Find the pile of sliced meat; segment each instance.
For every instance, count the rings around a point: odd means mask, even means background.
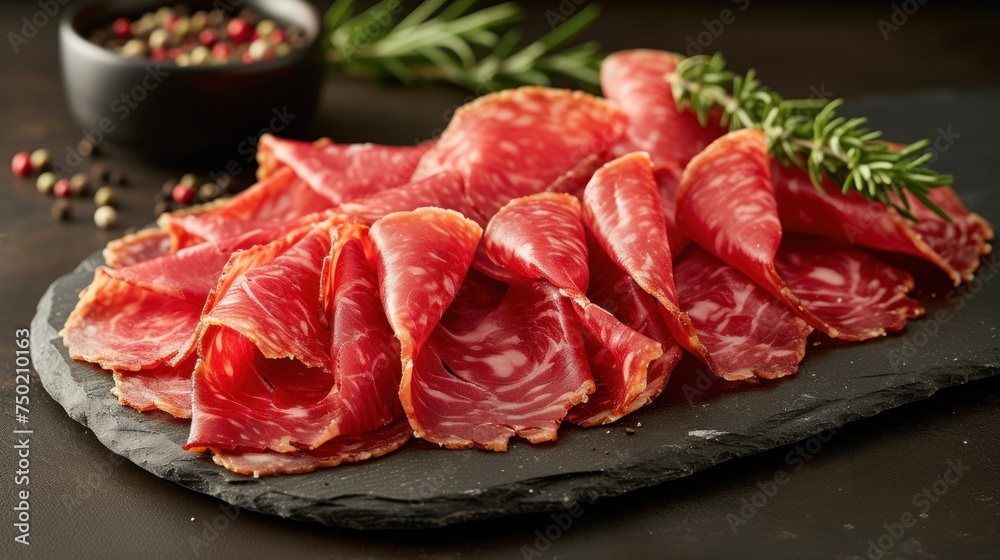
[[[831,184],[822,193],[802,170],[779,167],[769,156],[763,133],[752,129],[728,132],[677,110],[665,78],[678,63],[674,54],[632,50],[609,56],[601,70],[605,99],[578,92],[530,87],[489,94],[459,109],[440,139],[412,147],[299,142],[268,136],[261,138],[259,182],[237,196],[183,213],[163,215],[158,227],[114,241],[61,333],[72,356],[112,371],[119,402],[140,411],[160,410],[192,422],[186,450],[211,453],[218,465],[244,474],[294,473],[384,455],[416,436],[449,448],[505,450],[515,435],[534,443],[555,440],[562,422],[591,426],[612,422],[657,399],[685,350],[724,379],[777,378],[797,372],[811,332],[855,342],[902,329],[924,309],[906,294],[915,286],[910,274],[881,261],[866,248],[916,255],[936,265],[957,284],[971,279],[993,235],[988,223],[966,209],[950,188],[933,188],[931,197],[953,217],[947,222],[914,201],[918,222]]]

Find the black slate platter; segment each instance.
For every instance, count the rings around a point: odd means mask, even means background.
[[[556,443],[537,446],[515,441],[507,453],[443,450],[416,440],[384,458],[300,475],[256,479],[227,472],[207,458],[182,451],[188,425],[160,413],[143,414],[121,407],[111,394],[111,377],[94,366],[71,360],[57,333],[102,259],[97,253],[51,285],[40,302],[32,326],[32,357],[45,388],[76,420],[90,427],[103,445],[156,475],[244,508],[286,517],[360,529],[427,528],[486,518],[568,508],[576,502],[590,502],[684,476],[718,463],[807,438],[848,422],[932,395],[937,390],[1000,373],[1000,287],[995,256],[987,257],[976,281],[956,289],[939,272],[913,259],[883,254],[888,260],[911,271],[919,281],[915,296],[927,307],[927,317],[911,323],[905,332],[860,344],[844,344],[814,336],[799,375],[777,382],[734,384],[717,381],[688,358],[681,362],[662,397],[651,405],[609,427],[585,429],[566,427]],[[995,224],[1000,217],[1000,204],[982,160],[996,147],[996,140],[983,133],[984,144],[950,152],[949,172],[962,165],[960,192],[968,205]],[[859,104],[867,115],[897,115],[895,137],[934,136],[932,123],[920,128],[907,116],[949,101],[947,93],[912,99],[878,98]],[[970,114],[964,134],[996,117]]]

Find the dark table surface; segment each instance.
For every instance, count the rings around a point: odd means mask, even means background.
[[[220,502],[168,483],[113,455],[48,397],[35,378],[31,385],[30,547],[14,544],[15,485],[14,376],[17,329],[27,328],[45,286],[127,228],[151,222],[154,195],[163,181],[191,169],[145,163],[106,146],[102,156],[126,172],[130,185],[121,191],[121,228],[106,233],[93,227],[91,202],[76,200],[71,222],[56,224],[49,215],[51,200],[37,194],[31,183],[0,172],[0,392],[5,426],[0,437],[0,558],[192,557],[410,558],[479,557],[517,558],[634,557],[866,558],[872,541],[897,528],[902,513],[915,510],[911,497],[943,476],[949,460],[959,460],[971,470],[896,539],[884,558],[984,558],[1000,556],[1000,496],[997,424],[1000,379],[995,378],[940,392],[931,398],[844,427],[800,469],[786,460],[794,445],[723,464],[683,479],[582,507],[583,514],[566,529],[540,537],[554,522],[549,514],[497,520],[432,531],[365,533],[292,522],[250,512],[228,512]],[[606,3],[604,15],[589,35],[609,50],[641,46],[681,51],[726,8],[736,8],[736,19],[711,40],[710,49],[724,51],[735,68],[757,67],[766,82],[789,96],[819,95],[856,98],[873,93],[898,93],[941,88],[965,90],[1000,86],[998,12],[968,10],[943,3],[897,2],[896,30],[880,31],[879,20],[893,22],[893,2],[825,6],[771,4],[752,1],[708,4]],[[0,157],[5,163],[15,151],[45,147],[61,158],[83,135],[67,114],[59,76],[55,24],[49,23],[15,53],[6,43],[0,50]],[[324,88],[319,114],[305,136],[328,135],[339,141],[410,143],[432,135],[467,94],[447,88],[374,88],[362,82],[330,76]],[[733,533],[731,520],[779,470],[789,473],[788,482]],[[0,32],[17,32],[39,7],[37,1],[0,3]],[[575,4],[568,1],[534,4],[524,24],[531,33],[548,29],[548,14]],[[213,165],[239,157],[235,150]],[[932,128],[915,134],[936,135]],[[193,171],[222,169],[211,165]]]

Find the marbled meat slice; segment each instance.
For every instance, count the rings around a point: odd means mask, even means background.
[[[334,205],[369,196],[378,192],[408,183],[420,159],[433,144],[429,142],[412,146],[388,146],[368,143],[364,144],[337,144],[330,142],[311,143],[280,138],[272,135],[263,135],[260,140],[260,149],[276,161],[289,167],[317,193]]]
[[[449,169],[457,171],[464,178],[467,197],[478,214],[477,221],[483,225],[507,202],[518,197],[542,192],[561,176],[589,156],[602,153],[621,136],[624,126],[624,116],[613,104],[585,93],[537,87],[523,87],[484,96],[458,109],[436,145],[426,153],[415,171],[413,179],[420,180]]]
[[[584,191],[583,202],[584,221],[602,249],[646,291],[657,300],[668,326],[676,341],[711,366],[711,357],[699,340],[689,317],[678,306],[673,274],[672,259],[662,204],[648,155],[642,152],[636,152],[609,162],[596,173]]]
[[[199,451],[205,448],[291,452],[297,449],[313,449],[338,436],[365,433],[402,418],[403,412],[396,394],[399,380],[398,347],[380,306],[374,269],[367,256],[367,228],[353,224],[319,225],[294,244],[276,253],[269,245],[248,250],[274,254],[273,259],[240,274],[201,321],[207,326],[200,344],[200,361],[195,370],[192,427],[186,448]],[[328,286],[330,306],[320,304],[320,287]],[[334,315],[325,321],[332,329],[323,328],[319,317],[328,308]],[[323,273],[333,275],[333,280],[323,281]]]
[[[192,373],[197,359],[196,354],[189,354],[183,362],[177,365],[164,364],[139,371],[114,371],[113,376],[115,385],[111,392],[118,398],[121,404],[144,412],[158,409],[168,413],[177,418],[191,418]]]
[[[311,450],[301,450],[285,453],[270,451],[260,451],[211,449],[215,463],[233,472],[256,477],[277,474],[298,474],[311,472],[319,468],[336,466],[340,464],[361,461],[382,456],[401,447],[412,435],[412,430],[404,418],[391,424],[365,433],[338,436]]]
[[[159,228],[147,228],[124,236],[111,241],[107,244],[102,253],[106,265],[113,268],[118,268],[135,264],[171,253],[172,240],[168,232]]]
[[[725,129],[713,123],[702,128],[693,112],[678,110],[667,78],[676,68],[680,57],[670,52],[640,49],[616,52],[603,60],[601,67],[601,87],[605,96],[619,105],[628,118],[628,123],[624,136],[612,146],[612,155],[616,157],[635,151],[645,151],[649,153],[654,167],[683,169],[687,162],[714,140],[725,133]]]
[[[454,210],[468,216],[475,214],[465,197],[464,184],[461,175],[454,171],[446,170],[422,180],[380,192],[376,194],[339,205],[336,210],[357,220],[370,224],[391,213],[409,211],[424,207],[434,207]]]
[[[648,294],[606,254],[592,236],[588,236],[588,255],[590,275],[587,296],[594,305],[609,312],[621,323],[643,336],[660,344],[662,354],[645,365],[645,388],[629,401],[623,400],[606,380],[622,377],[621,373],[634,367],[614,352],[615,346],[603,342],[588,329],[584,329],[583,335],[596,388],[587,401],[574,407],[567,416],[567,420],[580,425],[589,426],[609,423],[648,404],[662,392],[674,367],[681,358],[682,350],[670,332],[654,298]]]
[[[454,211],[430,208],[421,208],[413,211],[390,214],[375,223],[370,231],[378,273],[379,291],[387,318],[401,346],[402,378],[399,389],[399,396],[416,436],[423,437],[426,431],[419,421],[420,404],[413,399],[413,392],[421,381],[416,377],[414,363],[426,341],[455,297],[468,271],[482,235],[482,227]]]
[[[476,447],[497,451],[506,451],[510,437],[517,435],[534,443],[556,440],[558,428],[569,409],[584,399],[594,388],[573,303],[548,282],[524,280],[511,285],[495,307],[481,307],[482,297],[474,293],[468,298],[461,296],[479,289],[466,290],[455,300],[416,359],[411,384],[407,387],[408,413],[417,436],[450,448]]]
[[[947,211],[952,220],[950,224],[911,197],[911,209],[919,221],[913,222],[882,203],[867,200],[856,192],[842,193],[840,188],[826,179],[823,192],[816,189],[805,171],[797,168],[786,168],[772,162],[772,172],[782,225],[786,230],[816,235],[871,248],[914,255],[933,263],[946,273],[956,285],[971,280],[980,263],[980,257],[991,252],[992,229],[982,217],[968,211],[950,187],[939,187],[930,190],[930,199]]]
[[[884,263],[867,253],[838,242],[800,235],[786,235],[779,249],[775,263],[780,276],[786,279],[791,290],[812,310],[827,321],[837,326],[842,338],[850,340],[863,340],[904,329],[907,320],[923,315],[924,310],[918,302],[906,295],[914,286],[914,281],[910,274]]]
[[[848,340],[861,340],[884,333],[873,327],[860,332],[852,322],[841,324],[847,317],[829,305],[812,305],[798,296],[789,284],[801,286],[799,278],[784,277],[775,264],[782,235],[764,133],[754,129],[745,129],[730,133],[715,142],[693,159],[684,172],[678,195],[677,220],[682,233],[725,262],[739,270],[783,301],[810,325],[832,337]],[[850,298],[855,287],[847,284],[825,286],[829,292],[821,299],[815,294],[804,294],[814,301],[823,301],[827,298]],[[853,280],[860,282],[884,281],[888,277],[874,278],[852,276]],[[889,293],[900,289],[889,285]],[[893,329],[893,324],[883,325]]]
[[[173,251],[204,242],[217,242],[256,229],[276,227],[299,218],[331,208],[335,204],[314,192],[303,179],[297,177],[290,168],[284,168],[231,198],[223,199],[195,208],[161,215],[157,223],[171,235]]]
[[[489,258],[501,268],[522,278],[547,280],[575,303],[575,310],[591,347],[607,349],[601,356],[600,367],[595,374],[610,394],[608,422],[636,409],[635,402],[647,389],[647,368],[649,363],[660,358],[663,351],[658,342],[642,335],[629,325],[624,324],[608,311],[592,303],[586,295],[589,279],[587,236],[583,224],[579,199],[569,194],[541,193],[513,200],[501,209],[490,222],[484,235],[484,243]]]
[[[676,260],[674,271],[679,302],[691,318],[702,342],[713,358],[713,373],[728,380],[737,380],[755,377],[771,379],[794,374],[805,354],[807,336],[814,330],[784,303],[736,269],[728,265],[700,247],[692,245]]]

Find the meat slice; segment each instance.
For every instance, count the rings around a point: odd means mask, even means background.
[[[604,420],[612,421],[637,408],[636,401],[647,389],[647,368],[649,363],[661,357],[663,351],[658,342],[642,335],[629,325],[624,324],[607,310],[593,304],[585,295],[589,280],[587,240],[578,199],[568,194],[542,193],[513,200],[499,211],[490,222],[484,236],[486,251],[491,260],[506,271],[522,278],[547,280],[576,304],[575,310],[586,333],[585,337],[600,366],[596,373],[611,397],[604,403],[610,406]]]
[[[157,223],[171,235],[174,251],[206,241],[217,242],[256,229],[273,228],[310,214],[331,208],[333,203],[313,191],[304,180],[296,176],[290,168],[283,168],[274,174],[232,197],[188,210],[161,215]]]
[[[828,179],[822,192],[815,188],[806,172],[797,168],[787,168],[771,163],[782,226],[787,230],[816,235],[871,248],[914,255],[933,263],[948,275],[956,285],[971,279],[980,262],[980,257],[991,250],[992,229],[982,217],[967,210],[950,187],[931,188],[929,197],[952,217],[950,224],[911,197],[911,207],[919,221],[913,222],[881,203],[869,201],[854,191],[845,194]]]
[[[699,340],[690,319],[678,306],[674,282],[672,261],[662,204],[648,155],[640,151],[609,162],[596,173],[584,191],[584,221],[602,249],[646,291],[658,301],[667,324],[676,341],[711,366],[711,357]]]
[[[906,272],[886,264],[862,251],[833,241],[798,235],[784,237],[774,262],[781,277],[786,279],[790,288],[810,310],[837,327],[843,338],[861,340],[885,335],[887,331],[899,331],[905,327],[907,320],[923,315],[924,310],[918,302],[906,295],[914,286],[913,278]]]
[[[485,300],[475,293],[479,288],[468,289],[453,303],[416,359],[412,383],[407,387],[408,415],[417,435],[440,445],[453,448],[477,447],[497,451],[506,451],[510,437],[517,435],[535,443],[556,440],[558,427],[570,408],[594,389],[573,304],[546,281],[522,281],[510,286],[497,306],[482,306]]]
[[[196,354],[190,353],[178,366],[167,363],[147,369],[136,371],[114,371],[113,376],[115,385],[111,392],[118,398],[121,404],[143,412],[159,409],[177,418],[191,418],[192,373],[197,359]]]
[[[257,477],[276,474],[298,474],[311,472],[319,468],[336,466],[343,463],[356,462],[382,456],[402,446],[413,434],[405,418],[384,427],[360,434],[340,435],[311,450],[302,450],[285,453],[270,451],[260,451],[212,449],[214,462],[233,472]]]
[[[433,207],[454,210],[467,216],[476,215],[465,198],[464,185],[461,175],[454,171],[446,170],[425,179],[380,192],[376,194],[339,205],[337,211],[369,224],[391,213],[409,211],[424,207]]]
[[[433,143],[426,143],[413,146],[387,146],[368,143],[364,144],[337,144],[330,142],[313,143],[284,139],[271,135],[263,135],[260,140],[261,159],[265,161],[273,159],[275,163],[264,167],[272,167],[282,164],[292,169],[295,175],[304,180],[315,192],[334,205],[369,196],[380,191],[408,183],[419,161]]]
[[[477,221],[482,225],[510,200],[543,191],[562,175],[593,154],[603,153],[624,132],[624,117],[613,104],[585,93],[537,87],[523,87],[484,96],[458,109],[436,145],[426,153],[415,171],[413,180],[421,180],[449,169],[458,172],[464,178],[467,198],[477,211]]]
[[[619,105],[628,118],[628,124],[624,136],[612,146],[612,156],[617,157],[636,151],[648,152],[655,168],[683,169],[687,162],[714,140],[725,133],[725,129],[713,123],[702,128],[693,112],[677,110],[667,76],[674,72],[680,59],[676,54],[662,51],[640,49],[615,52],[603,60],[601,67],[601,87],[605,96]]]
[[[429,208],[423,208],[412,211],[390,214],[373,225],[370,231],[378,273],[379,291],[387,318],[401,346],[402,377],[399,389],[400,398],[416,437],[434,437],[420,421],[423,404],[413,396],[422,382],[415,364],[423,346],[457,293],[467,273],[482,235],[482,229],[474,222],[453,211]]]
[[[862,330],[842,312],[829,305],[818,305],[827,298],[850,298],[854,286],[839,282],[832,282],[826,286],[824,295],[804,292],[805,300],[791,286],[803,288],[805,279],[792,277],[792,271],[786,267],[787,277],[781,273],[775,262],[782,237],[782,226],[779,219],[765,137],[760,130],[746,129],[730,133],[715,142],[693,159],[684,172],[677,199],[677,217],[682,233],[730,265],[736,268],[783,301],[810,325],[832,337],[848,340],[860,340],[884,334],[884,330],[868,325]],[[858,282],[898,280],[896,284],[880,287],[889,293],[906,292],[912,284],[899,274],[889,274],[876,278],[849,276]],[[910,315],[909,304],[889,297],[884,303],[890,306],[899,305],[903,315]],[[810,270],[797,268],[798,274],[812,274]],[[883,328],[896,328],[894,319]],[[874,265],[864,270],[876,271]],[[894,311],[885,318],[897,315]]]
[[[171,253],[172,241],[168,232],[158,228],[147,228],[111,241],[107,244],[102,253],[106,265],[113,268],[118,268],[131,265]]]
[[[334,225],[329,222],[316,227],[295,243],[254,247],[244,253],[268,253],[272,258],[228,281],[224,278],[219,285],[229,287],[202,319],[204,333],[200,345],[200,360],[194,374],[192,429],[186,449],[271,450],[282,452],[316,448],[336,436],[365,433],[404,416],[396,394],[399,378],[398,348],[380,306],[374,269],[367,257],[367,228],[353,224]],[[321,285],[331,288],[327,307],[320,303]],[[323,328],[319,317],[328,308],[334,313],[326,322],[332,329]],[[321,276],[325,271],[334,278],[325,282]]]
[[[583,334],[592,373],[597,387],[587,401],[574,407],[566,419],[579,425],[588,426],[610,423],[648,404],[662,392],[674,367],[681,358],[681,347],[677,344],[658,309],[656,300],[646,292],[604,252],[591,235],[588,239],[588,252],[590,275],[587,297],[597,307],[611,313],[618,322],[643,337],[659,344],[661,355],[651,360],[642,360],[642,344],[630,343],[631,354],[624,354],[615,350],[624,346],[604,343],[588,329],[584,329]],[[614,382],[609,380],[628,378],[627,372],[636,370],[644,364],[645,387],[629,400],[622,397]]]
[[[728,265],[698,246],[691,246],[676,260],[674,271],[679,303],[687,311],[701,340],[712,357],[713,373],[728,380],[738,380],[756,377],[772,379],[795,373],[805,354],[807,336],[814,330],[784,303],[736,269]]]

